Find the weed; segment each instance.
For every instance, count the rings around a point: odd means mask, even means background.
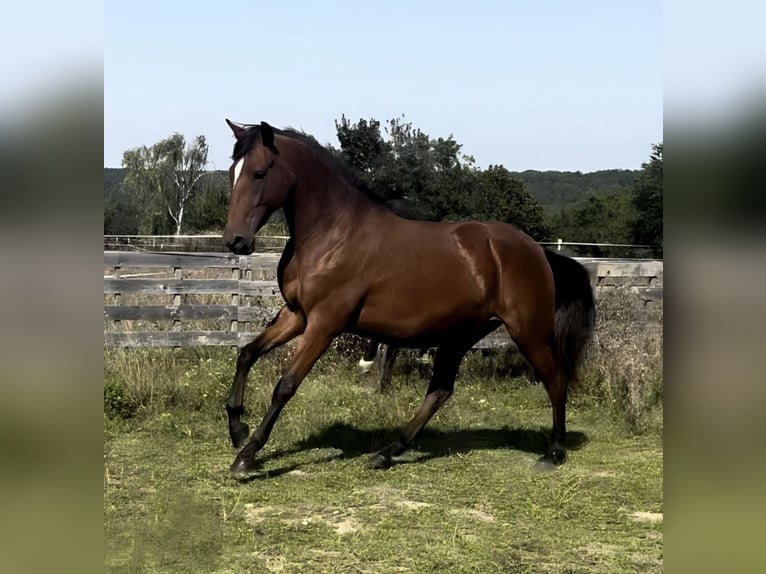
[[[633,432],[641,432],[656,421],[656,411],[662,400],[663,388],[662,318],[658,327],[645,322],[644,302],[630,287],[615,287],[614,289],[601,291],[597,303],[597,329],[583,369],[581,394],[608,403]]]

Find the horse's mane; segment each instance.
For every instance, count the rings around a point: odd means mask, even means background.
[[[314,137],[299,130],[290,127],[283,129],[272,128],[275,134],[302,142],[312,149],[318,159],[337,173],[354,189],[363,194],[375,202],[384,206],[404,218],[419,220],[435,220],[432,216],[424,213],[403,199],[392,198],[388,191],[379,186],[374,189],[361,177],[355,169],[346,162],[339,151],[322,146]],[[245,131],[244,135],[235,142],[232,159],[236,162],[248,153],[255,145],[260,136],[261,125],[244,125]]]

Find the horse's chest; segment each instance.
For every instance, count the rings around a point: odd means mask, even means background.
[[[299,295],[300,293],[298,267],[293,258],[282,270],[278,278],[280,290],[284,299],[290,308],[299,308]]]

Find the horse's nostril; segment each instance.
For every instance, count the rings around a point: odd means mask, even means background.
[[[252,250],[252,239],[242,235],[235,235],[230,238],[232,239],[225,240],[225,244],[228,249],[234,253],[239,254],[249,254]]]
[[[237,235],[230,239],[225,240],[225,244],[228,248],[232,249],[236,249],[242,246],[244,242],[244,238],[240,235]]]

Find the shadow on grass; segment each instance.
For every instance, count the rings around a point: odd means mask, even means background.
[[[394,460],[395,465],[416,463],[435,458],[484,449],[513,449],[540,455],[546,454],[550,429],[513,429],[504,427],[499,429],[481,428],[462,430],[441,430],[425,428],[417,437],[413,446],[417,454],[411,458]],[[399,428],[362,429],[345,423],[336,423],[299,442],[291,448],[270,453],[258,459],[262,463],[313,449],[329,449],[337,452],[307,463],[297,463],[287,467],[270,470],[253,478],[276,477],[306,465],[365,456],[372,454],[398,438]],[[589,441],[583,432],[571,431],[567,433],[567,449],[576,451]]]

